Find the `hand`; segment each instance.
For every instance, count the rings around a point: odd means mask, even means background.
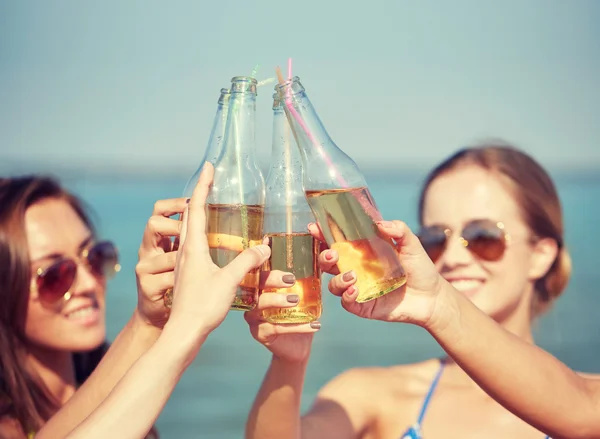
[[[298,302],[298,296],[294,294],[285,295],[278,293],[263,293],[259,295],[257,306],[254,310],[245,312],[244,317],[249,326],[253,338],[266,347],[274,356],[288,361],[299,362],[308,359],[310,353],[313,336],[320,328],[321,324],[316,321],[303,324],[272,324],[263,319],[263,311],[272,308],[288,308],[296,306]],[[271,284],[277,280],[281,272],[274,271],[269,273],[265,287],[279,287]],[[291,287],[287,283],[285,287]]]
[[[187,198],[177,198],[156,201],[153,212],[147,223],[138,253],[139,260],[136,266],[136,274],[138,290],[138,298],[137,313],[143,321],[161,330],[168,319],[170,310],[165,307],[163,298],[166,291],[173,288],[174,282],[174,270],[177,252],[173,251],[170,237],[179,238],[182,222],[168,217],[183,212],[187,205]]]
[[[175,329],[183,336],[190,336],[198,346],[202,340],[224,320],[234,298],[238,286],[242,280],[252,269],[259,268],[270,257],[270,248],[266,245],[258,245],[245,250],[226,266],[221,269],[214,263],[210,255],[206,232],[206,219],[205,204],[214,173],[214,167],[207,161],[189,203],[183,215],[180,241],[175,268],[175,277],[171,315],[165,328]]]
[[[319,263],[322,270],[334,275],[329,284],[329,289],[335,296],[341,296],[342,305],[346,310],[363,318],[411,323],[423,326],[430,325],[434,316],[441,291],[445,282],[426,253],[417,237],[412,232],[404,222],[396,221],[378,221],[377,226],[382,235],[395,239],[398,258],[406,273],[407,279],[406,283],[398,289],[376,299],[363,303],[355,302],[359,291],[353,286],[356,281],[356,275],[352,271],[340,274],[336,265],[339,257],[334,250],[326,250],[319,255]],[[323,235],[316,224],[309,224],[309,232],[318,239],[324,241]]]

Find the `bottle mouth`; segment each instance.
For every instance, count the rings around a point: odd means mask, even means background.
[[[247,76],[236,76],[231,79],[231,82],[235,82],[239,83],[242,82],[246,82],[255,85],[257,85],[258,81],[255,78]]]
[[[295,76],[291,79],[286,80],[282,83],[277,83],[274,87],[274,91],[278,91],[285,88],[286,87],[290,87],[295,83],[302,87],[300,83],[300,78],[297,76]]]

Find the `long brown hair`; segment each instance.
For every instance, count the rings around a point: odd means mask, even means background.
[[[51,178],[31,176],[14,178],[0,178],[0,361],[0,419],[6,417],[16,419],[25,434],[37,430],[60,408],[60,403],[53,398],[40,378],[25,367],[26,343],[24,329],[30,290],[31,274],[25,225],[25,213],[30,206],[44,199],[51,198],[65,200],[75,211],[90,230],[94,231],[93,225],[80,200],[62,188],[58,182]],[[92,352],[74,354],[76,376],[78,383],[82,383],[96,367],[106,350],[108,345],[104,344]]]
[[[564,231],[561,204],[554,183],[543,167],[530,156],[511,145],[499,142],[460,149],[431,171],[424,182],[419,201],[419,220],[421,224],[425,198],[428,188],[437,177],[463,166],[474,165],[497,175],[507,183],[519,207],[524,220],[533,234],[539,238],[551,238],[556,242],[559,250],[556,258],[547,273],[535,283],[535,293],[532,305],[534,315],[544,311],[564,290],[569,280],[571,272],[571,260],[564,242]]]

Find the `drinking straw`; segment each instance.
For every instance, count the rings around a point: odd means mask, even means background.
[[[289,129],[289,124],[286,118],[284,122],[284,150],[286,171],[285,174],[286,200],[286,254],[287,268],[292,270],[293,264],[292,229],[292,214],[291,185],[292,181],[291,168],[291,145]],[[292,58],[288,58],[288,82],[292,77]],[[290,95],[288,89],[288,100]]]

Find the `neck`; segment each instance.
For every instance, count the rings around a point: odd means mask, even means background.
[[[74,394],[76,387],[76,379],[72,352],[50,350],[38,347],[31,347],[28,356],[28,363],[32,370],[37,374],[52,396],[62,405]]]

